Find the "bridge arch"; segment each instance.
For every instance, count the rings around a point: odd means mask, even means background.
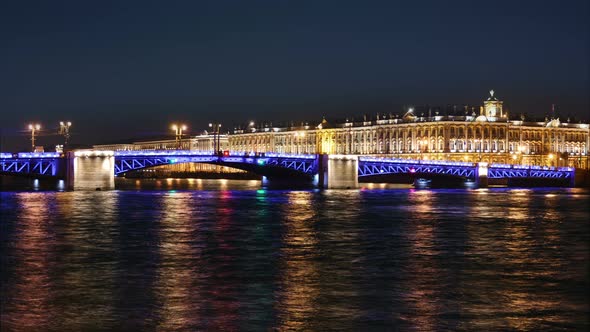
[[[366,178],[377,179],[381,177],[391,177],[392,175],[399,176],[438,178],[447,178],[461,180],[469,179],[474,181],[478,178],[477,167],[474,163],[449,162],[437,161],[432,160],[428,161],[396,159],[391,159],[371,158],[361,157],[359,160],[359,179]]]
[[[317,157],[314,155],[276,155],[276,154],[252,156],[244,155],[239,156],[231,155],[218,156],[209,154],[198,154],[188,151],[177,151],[176,153],[172,152],[160,153],[117,153],[115,159],[115,175],[122,175],[130,171],[144,169],[158,166],[169,165],[184,163],[199,163],[224,166],[239,169],[270,178],[294,178],[311,179],[317,172],[318,167],[317,162]]]

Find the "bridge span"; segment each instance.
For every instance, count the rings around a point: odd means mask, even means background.
[[[357,188],[359,178],[401,174],[424,177],[440,175],[473,181],[478,187],[486,187],[489,179],[557,179],[570,186],[575,186],[575,169],[568,167],[549,167],[423,160],[418,160],[367,156],[315,154],[286,154],[274,153],[258,154],[230,153],[215,155],[208,151],[180,150],[112,151],[96,150],[78,150],[67,154],[49,153],[0,153],[0,174],[34,177],[43,177],[64,179],[69,189],[114,189],[114,176],[123,176],[126,172],[164,165],[180,163],[205,163],[229,166],[249,171],[258,174],[271,181],[288,179],[305,180],[318,188]],[[112,184],[104,188],[104,183]]]

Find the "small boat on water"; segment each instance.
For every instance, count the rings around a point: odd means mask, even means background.
[[[470,188],[475,188],[477,186],[476,182],[472,179],[467,178],[464,183],[465,187]]]
[[[432,180],[423,178],[419,178],[415,180],[413,184],[414,187],[427,187],[431,185]]]

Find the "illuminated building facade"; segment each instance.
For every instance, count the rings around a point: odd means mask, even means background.
[[[147,141],[141,141],[130,143],[122,143],[108,144],[94,145],[93,148],[99,150],[129,151],[134,150],[173,150],[178,149],[187,150],[210,151],[214,151],[214,143],[216,139],[219,139],[219,145],[221,150],[229,150],[228,135],[214,135],[206,134],[184,139],[179,142],[174,139],[167,139]]]
[[[498,163],[509,164],[568,166],[588,169],[589,124],[560,122],[558,118],[548,119],[542,122],[528,122],[524,120],[510,120],[503,108],[503,102],[497,99],[492,90],[488,99],[484,101],[479,114],[459,116],[452,115],[416,116],[411,108],[402,118],[380,117],[373,121],[349,122],[338,124],[330,124],[325,119],[316,127],[305,126],[284,128],[272,128],[237,130],[229,137],[229,147],[233,152],[258,153],[266,152],[347,154],[392,156],[400,158]]]
[[[562,122],[556,117],[539,122],[528,122],[524,119],[512,120],[504,109],[502,101],[497,99],[492,90],[477,114],[451,115],[416,116],[412,108],[401,117],[379,116],[375,120],[358,122],[348,121],[336,125],[324,120],[317,126],[304,125],[296,127],[272,127],[256,128],[251,125],[244,129],[237,129],[231,134],[214,135],[208,134],[182,139],[180,148],[189,150],[214,151],[215,139],[219,139],[220,151],[230,150],[235,153],[263,153],[270,152],[304,154],[337,154],[374,155],[400,158],[532,165],[545,166],[567,166],[588,169],[589,135],[589,124]],[[95,145],[95,149],[110,150],[134,150],[177,149],[179,144],[172,139],[125,144]]]

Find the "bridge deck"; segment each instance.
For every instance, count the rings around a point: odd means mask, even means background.
[[[256,154],[232,153],[221,155],[215,155],[208,151],[177,150],[113,151],[86,150],[75,152],[75,157],[115,157],[114,172],[116,176],[129,171],[162,165],[191,162],[224,164],[229,166],[252,165],[259,167],[276,167],[288,169],[305,174],[315,174],[319,171],[318,155],[268,153],[264,154]],[[381,158],[370,156],[358,156],[358,176],[370,176],[388,174],[439,174],[473,179],[477,176],[479,164],[475,163],[425,160],[416,160],[393,158]],[[60,167],[65,167],[66,163],[59,163],[66,157],[58,153],[0,153],[0,171],[5,174],[17,174],[56,176],[60,174]],[[487,166],[487,176],[494,179],[509,178],[555,178],[559,179],[574,178],[575,168],[566,167],[527,166],[519,165],[492,164]]]

